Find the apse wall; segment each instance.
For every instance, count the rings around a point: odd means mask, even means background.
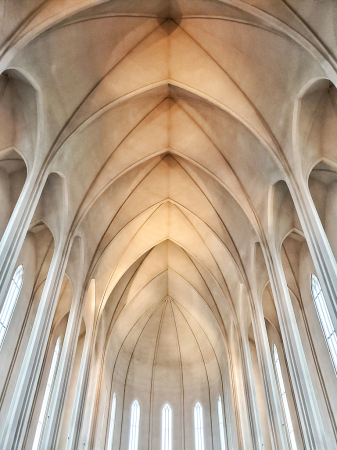
[[[131,405],[135,399],[140,403],[140,446],[146,448],[160,448],[162,431],[161,418],[163,406],[167,403],[171,406],[173,422],[172,428],[173,448],[183,449],[193,447],[194,443],[194,407],[197,402],[201,403],[203,410],[205,445],[212,448],[214,439],[214,449],[219,442],[217,401],[220,394],[223,399],[223,382],[219,364],[213,348],[205,336],[205,332],[181,307],[169,297],[158,302],[154,310],[141,327],[135,327],[128,336],[120,349],[110,378],[111,384],[107,385],[108,397],[112,398],[113,391],[117,396],[117,408],[114,439],[114,448],[127,448],[129,442]],[[109,411],[109,400],[106,405]],[[108,374],[104,374],[107,382]]]

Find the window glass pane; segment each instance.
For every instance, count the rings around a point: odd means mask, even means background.
[[[293,428],[289,408],[286,395],[280,364],[278,353],[275,343],[273,346],[273,354],[276,372],[277,379],[280,393],[283,410],[287,427],[290,442],[292,450],[297,450],[297,448]]]
[[[140,406],[137,400],[135,400],[132,405],[131,410],[130,434],[129,446],[129,450],[138,450],[139,431],[140,411]]]
[[[194,408],[194,417],[195,439],[195,450],[204,450],[204,440],[203,419],[203,415],[201,403],[197,402]]]
[[[49,373],[45,392],[40,413],[36,431],[33,445],[32,450],[36,450],[39,448],[43,430],[47,415],[50,400],[54,381],[57,369],[60,351],[61,340],[59,336],[56,343],[51,365]]]
[[[327,344],[330,353],[331,359],[336,373],[337,375],[337,339],[336,332],[334,329],[332,321],[330,316],[320,284],[316,276],[312,274],[311,277],[311,288],[312,294],[317,312]]]
[[[224,426],[223,413],[221,397],[219,395],[218,400],[218,414],[219,424],[220,438],[221,450],[225,450],[226,449],[225,444],[225,437]]]
[[[108,439],[108,450],[112,450],[113,437],[114,431],[115,418],[116,410],[116,393],[114,393],[113,396],[111,409],[110,422],[109,432]]]
[[[172,448],[172,412],[171,407],[167,404],[163,407],[162,414],[162,450],[171,450]]]
[[[14,311],[21,289],[23,282],[23,265],[17,266],[17,268],[12,279],[9,290],[0,313],[0,351],[4,341],[8,327]]]

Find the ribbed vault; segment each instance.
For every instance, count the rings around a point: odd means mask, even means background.
[[[0,199],[8,197],[0,223],[0,234],[4,234],[12,213],[13,242],[20,242],[14,224],[30,223],[28,238],[36,240],[36,266],[40,268],[35,293],[39,299],[45,285],[60,293],[56,308],[45,308],[46,321],[53,316],[51,324],[77,323],[70,312],[73,304],[83,309],[83,347],[90,360],[79,372],[83,379],[81,404],[89,407],[72,442],[91,448],[103,448],[106,431],[108,400],[114,390],[123,407],[117,417],[114,450],[127,448],[130,404],[136,397],[147,414],[142,416],[142,448],[159,449],[160,408],[168,401],[179,420],[174,437],[173,449],[193,449],[192,427],[186,427],[196,400],[205,406],[206,449],[219,449],[219,430],[215,430],[218,396],[226,397],[226,387],[240,394],[232,400],[231,421],[238,428],[233,431],[233,448],[259,448],[258,427],[254,422],[254,397],[248,385],[249,369],[241,338],[257,310],[249,308],[260,302],[270,323],[280,332],[272,289],[278,278],[272,270],[273,258],[284,241],[299,253],[303,232],[297,212],[309,176],[310,188],[317,191],[315,201],[319,204],[327,188],[319,187],[335,154],[336,128],[336,34],[331,27],[336,10],[328,0],[311,9],[311,2],[247,0],[37,0],[26,2],[15,0],[0,2],[0,13],[5,17],[0,30],[0,122],[4,124],[0,137]],[[15,206],[21,194],[34,212],[16,216]],[[59,292],[47,277],[48,263],[61,276]],[[241,369],[246,381],[236,380],[229,366]],[[6,240],[4,254],[12,255],[16,247]],[[48,443],[57,441],[49,428],[45,438]],[[240,428],[253,430],[247,441]],[[64,363],[65,380],[72,365]],[[289,280],[293,265],[284,270]],[[12,268],[7,265],[4,284]],[[333,235],[333,223],[327,223],[329,231]],[[47,235],[54,239],[46,248]],[[298,297],[294,282],[288,283]],[[327,140],[322,139],[323,121]],[[26,438],[29,446],[32,438],[27,431]],[[69,439],[64,430],[63,443]],[[317,208],[322,219],[325,212]]]

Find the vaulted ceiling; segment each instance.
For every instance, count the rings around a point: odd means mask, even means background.
[[[288,176],[294,161],[292,142],[295,99],[306,84],[321,78],[333,78],[336,35],[332,27],[336,10],[330,1],[321,2],[317,9],[313,2],[196,0],[30,1],[1,2],[4,18],[2,32],[2,61],[6,79],[3,90],[15,89],[19,100],[30,98],[28,87],[24,94],[21,83],[31,83],[37,92],[37,105],[22,101],[28,132],[16,142],[15,133],[8,133],[4,146],[16,145],[26,163],[29,175],[38,160],[44,160],[49,172],[59,173],[66,180],[66,207],[62,214],[62,232],[81,236],[84,244],[84,269],[87,279],[96,279],[96,316],[104,318],[105,346],[115,346],[115,358],[128,344],[129,358],[141,349],[145,335],[160,341],[159,322],[173,334],[174,317],[178,317],[177,336],[181,333],[195,343],[199,339],[188,330],[194,320],[199,333],[209,336],[216,354],[220,334],[225,340],[231,321],[238,321],[242,284],[248,291],[251,280],[253,244],[268,233],[268,197],[271,186]],[[112,344],[109,340],[112,330],[117,337]],[[28,139],[36,145],[23,145]]]

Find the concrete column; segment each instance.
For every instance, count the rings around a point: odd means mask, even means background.
[[[318,276],[335,330],[337,330],[337,265],[333,253],[317,212],[308,187],[302,177],[299,180],[298,187],[292,187],[289,185],[298,216],[302,226],[307,242]]]
[[[267,254],[266,261],[276,306],[284,347],[289,369],[297,407],[302,430],[305,448],[309,450],[327,450],[324,427],[320,414],[304,352],[299,333],[281,261],[280,254],[274,249],[270,259]]]
[[[66,258],[64,254],[64,246],[61,241],[54,253],[41,299],[20,372],[11,403],[6,418],[1,426],[0,448],[3,450],[22,450],[24,447],[24,441],[31,410],[48,340],[62,282],[64,274]]]
[[[81,361],[77,383],[75,396],[68,435],[66,450],[78,449],[79,442],[83,419],[84,410],[90,373],[91,363],[96,335],[94,331],[95,303],[95,280],[91,280],[89,287],[87,296],[83,310],[83,315],[86,325],[86,336]]]
[[[239,381],[237,377],[238,366],[236,354],[233,339],[230,339],[229,343],[230,347],[228,354],[229,378],[230,383],[233,402],[233,409],[235,417],[235,422],[236,430],[238,445],[238,450],[243,450],[245,447],[244,443],[243,416],[245,415],[245,411],[241,411],[240,405],[241,399],[239,393],[239,386],[238,388]]]
[[[244,330],[241,330],[241,335],[239,338],[239,347],[242,366],[245,394],[252,440],[253,449],[259,450],[263,449],[263,438],[259,415],[254,384],[253,371],[248,340],[248,336],[246,335]]]
[[[91,335],[86,335],[77,384],[76,391],[68,436],[66,450],[74,450],[78,448],[82,425],[87,393],[88,384],[94,345],[92,333]]]
[[[43,183],[37,181],[39,177],[39,169],[35,167],[29,175],[26,181],[0,243],[0,311],[6,297],[20,251],[28,230],[43,188]]]
[[[57,372],[48,413],[48,417],[45,425],[41,442],[41,449],[53,449],[57,447],[60,425],[63,414],[63,410],[74,360],[81,323],[83,302],[81,300],[82,291],[79,287],[73,298],[69,317]]]
[[[257,301],[258,304],[251,306],[251,310],[252,322],[258,358],[259,366],[263,382],[264,393],[268,414],[268,422],[273,449],[285,450],[289,448],[285,430],[281,407],[280,400],[276,383],[272,359],[268,339],[262,307]]]

